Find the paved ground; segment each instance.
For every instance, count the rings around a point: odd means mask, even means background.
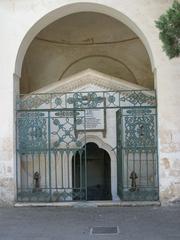
[[[21,208],[0,208],[0,240],[73,240],[96,240],[112,240],[116,239],[121,240],[180,240],[180,206],[174,206],[172,207],[122,207],[78,208],[47,207]],[[90,235],[90,228],[97,226],[119,226],[120,232],[118,235]]]

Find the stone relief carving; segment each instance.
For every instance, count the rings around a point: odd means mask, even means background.
[[[126,90],[144,90],[146,89],[136,84],[131,83],[127,81],[110,76],[91,69],[88,69],[73,75],[67,78],[42,88],[35,92],[36,93],[43,93],[54,92],[52,93],[59,92],[68,92],[76,90],[77,91],[83,87],[90,84],[98,87],[107,91]]]

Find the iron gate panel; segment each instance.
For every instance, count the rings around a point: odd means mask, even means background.
[[[86,140],[85,119],[84,110],[73,111],[69,110],[57,110],[41,111],[17,111],[17,197],[18,201],[44,201],[42,202],[58,201],[86,200],[87,196],[86,181]],[[76,160],[77,152],[79,156],[80,167],[77,173],[79,178],[78,185],[72,180],[73,172],[72,165]],[[81,125],[81,131],[76,131],[77,125]]]
[[[105,109],[112,108],[116,108],[118,109],[122,107],[143,107],[147,106],[152,107],[156,107],[156,95],[155,91],[151,90],[123,90],[119,91],[104,91],[82,92],[70,92],[60,93],[62,92],[54,93],[44,93],[24,95],[20,95],[20,98],[17,99],[17,109],[25,110],[48,109],[76,109],[74,110],[81,109],[90,109],[90,108],[94,109],[107,108]]]
[[[122,200],[158,200],[158,182],[157,159],[157,138],[156,134],[157,130],[156,117],[156,108],[147,108],[142,107],[138,108],[123,108],[117,112],[117,140],[118,182],[118,194]]]
[[[157,141],[156,134],[157,130],[156,121],[156,95],[155,91],[143,90],[124,90],[120,91],[111,91],[77,92],[58,93],[36,94],[24,95],[17,99],[17,182],[17,201],[62,201],[83,200],[87,200],[87,188],[86,143],[86,112],[90,109],[102,110],[119,109],[117,113],[117,145],[118,193],[123,200],[158,200],[158,194],[157,152]]]

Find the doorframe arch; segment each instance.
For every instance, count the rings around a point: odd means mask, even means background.
[[[108,153],[110,158],[111,174],[111,188],[112,200],[119,200],[119,198],[117,194],[117,159],[116,154],[112,147],[107,143],[103,141],[100,137],[93,135],[88,135],[87,133],[86,138],[79,139],[82,143],[82,145],[84,145],[88,143],[94,143],[100,148],[104,150]]]

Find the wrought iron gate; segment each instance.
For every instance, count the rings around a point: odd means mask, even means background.
[[[100,129],[95,130],[102,132],[102,137],[106,138],[106,129],[108,123],[106,117],[106,111],[110,117],[117,112],[117,132],[113,135],[117,137],[117,147],[112,146],[112,151],[116,149],[117,158],[118,194],[122,200],[158,200],[158,184],[157,151],[156,96],[155,91],[121,90],[123,91],[74,92],[62,93],[32,94],[20,97],[17,101],[16,121],[17,131],[17,162],[17,201],[62,201],[87,200],[86,132],[89,131],[86,121],[87,117],[86,112],[97,111],[104,116],[104,121]]]
[[[86,147],[85,143],[86,139],[85,120],[84,110],[79,110],[75,111],[71,110],[59,110],[21,111],[17,111],[17,194],[17,201],[61,201],[86,200],[87,191],[86,188]],[[72,166],[77,161],[79,161],[78,166],[74,171]],[[81,126],[81,131],[76,131],[77,125]],[[72,176],[77,180],[73,181]],[[78,154],[78,160],[76,158]]]
[[[117,113],[117,151],[118,173],[118,194],[122,200],[158,200],[158,188],[157,155],[157,140],[156,131],[157,127],[156,120],[156,108],[148,107],[140,107],[138,108],[124,108],[120,109]]]

